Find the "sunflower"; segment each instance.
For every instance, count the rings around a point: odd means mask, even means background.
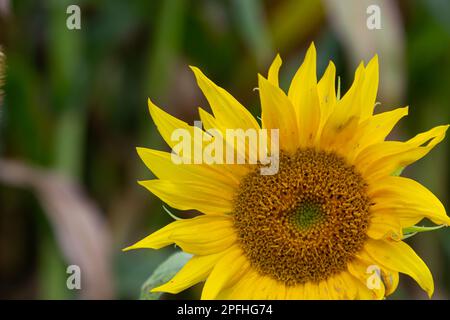
[[[199,113],[205,129],[190,125],[168,114],[149,101],[150,113],[162,137],[173,148],[171,133],[178,128],[206,135],[209,128],[217,128],[221,133],[227,128],[256,129],[279,129],[279,171],[273,175],[261,175],[258,164],[173,164],[170,153],[144,148],[137,148],[140,157],[157,178],[139,183],[170,206],[180,210],[196,210],[202,213],[193,218],[176,220],[126,249],[148,248],[157,249],[174,244],[193,256],[170,281],[152,290],[158,292],[178,293],[198,283],[204,282],[201,299],[378,299],[386,297],[396,290],[400,273],[410,275],[431,298],[434,289],[433,278],[427,266],[403,239],[403,230],[426,218],[437,224],[448,225],[450,221],[442,204],[429,190],[414,180],[396,175],[400,170],[423,157],[444,138],[448,126],[438,126],[405,142],[384,140],[398,121],[408,113],[407,107],[374,114],[378,84],[378,57],[374,57],[366,66],[362,62],[357,68],[352,85],[342,98],[336,93],[334,64],[330,62],[322,78],[316,82],[316,51],[313,43],[307,51],[304,61],[294,76],[287,93],[280,88],[278,78],[281,60],[278,55],[270,67],[267,78],[258,75],[258,87],[261,103],[261,124],[233,97],[206,77],[198,68],[192,68],[199,86],[211,106],[212,114],[200,108]]]

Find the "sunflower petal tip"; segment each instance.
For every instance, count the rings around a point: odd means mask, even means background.
[[[136,249],[135,246],[136,245],[133,245],[126,247],[122,249],[122,252],[125,252]]]
[[[142,186],[145,187],[145,181],[141,180],[138,180],[137,183]]]
[[[148,152],[149,149],[142,147],[136,147],[135,150],[136,148],[136,152],[141,159],[143,159],[146,152]]]
[[[200,116],[201,117],[205,115],[207,113],[208,113],[206,110],[199,106],[197,107],[197,111]]]
[[[156,110],[161,109],[149,98],[148,97],[147,102],[149,111],[151,116],[153,117],[153,115]]]
[[[279,85],[278,81],[279,75],[279,70],[282,64],[282,60],[279,54],[277,54],[269,68],[268,75],[267,79],[274,84],[278,86]]]
[[[147,99],[147,103],[149,107],[155,106],[154,105],[154,104],[150,98],[149,96]]]
[[[164,288],[166,285],[167,284],[162,284],[164,285],[158,286],[149,290],[149,292],[154,293],[161,292],[165,292]]]
[[[316,54],[316,48],[314,42],[311,42],[311,43],[306,53],[306,57],[314,58],[315,60]],[[305,59],[306,61],[306,58]]]
[[[445,125],[440,126],[442,131],[442,133],[445,137],[447,131],[450,126],[449,124]]]
[[[202,71],[197,67],[195,66],[190,65],[189,67],[194,74],[197,79],[198,77],[203,75]]]

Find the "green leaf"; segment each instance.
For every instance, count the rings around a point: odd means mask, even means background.
[[[406,239],[415,235],[418,233],[432,231],[437,230],[441,228],[447,226],[445,225],[439,225],[437,226],[430,227],[420,226],[414,226],[406,228],[403,229],[403,233],[404,235],[403,239]]]
[[[156,26],[151,24],[152,30],[151,39],[147,41],[151,42],[150,51],[148,59],[148,78],[144,88],[148,88],[148,92],[151,97],[164,97],[170,82],[171,69],[178,58],[180,53],[180,48],[182,44],[186,12],[188,5],[187,1],[183,0],[169,0],[165,1],[161,1],[160,13],[154,15],[156,18]]]
[[[163,284],[167,282],[174,277],[177,272],[185,265],[192,256],[193,255],[182,252],[177,252],[171,256],[163,262],[156,268],[152,274],[144,283],[141,289],[140,300],[157,300],[161,297],[162,293],[160,292],[150,292],[150,290]]]

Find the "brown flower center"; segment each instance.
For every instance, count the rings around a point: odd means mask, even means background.
[[[270,276],[289,285],[293,285],[310,281],[316,282],[326,279],[332,275],[346,269],[347,264],[362,247],[365,241],[370,215],[370,200],[366,193],[366,184],[360,174],[342,158],[335,154],[317,151],[313,149],[302,149],[291,155],[281,152],[279,172],[273,176],[261,175],[259,169],[253,171],[244,178],[234,201],[234,224],[239,236],[241,246],[252,265],[262,274]]]

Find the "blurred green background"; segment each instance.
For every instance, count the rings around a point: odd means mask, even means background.
[[[450,108],[450,2],[443,0],[386,1],[336,0],[250,0],[78,1],[74,0],[20,1],[0,0],[0,43],[7,58],[4,93],[0,114],[0,298],[58,299],[73,298],[138,298],[141,285],[174,248],[123,253],[120,249],[146,236],[172,219],[163,211],[161,201],[139,186],[135,180],[150,178],[151,174],[136,155],[135,146],[167,149],[148,114],[146,103],[147,96],[176,116],[190,122],[197,119],[197,106],[207,106],[187,65],[196,65],[217,83],[230,91],[257,116],[259,109],[258,94],[252,90],[257,86],[257,72],[265,74],[274,55],[279,52],[283,59],[281,82],[285,87],[302,60],[307,47],[314,40],[318,51],[318,72],[320,76],[330,59],[335,61],[344,91],[349,87],[358,62],[379,54],[381,73],[378,111],[410,105],[410,114],[391,137],[404,139],[435,125],[449,123]],[[450,292],[450,230],[441,229],[435,232],[419,234],[408,241],[430,267],[436,283],[435,299],[448,299]],[[448,137],[427,157],[407,169],[404,174],[419,180],[436,194],[448,209],[450,174],[448,168],[449,141]],[[408,277],[401,276],[401,286],[392,299],[427,297]],[[66,267],[72,264],[80,265],[82,272],[82,290],[68,290]],[[81,7],[81,30],[68,30],[66,7],[75,3]],[[369,30],[366,25],[367,7],[376,3],[381,9],[381,30]],[[196,287],[177,297],[198,298],[200,288]]]

